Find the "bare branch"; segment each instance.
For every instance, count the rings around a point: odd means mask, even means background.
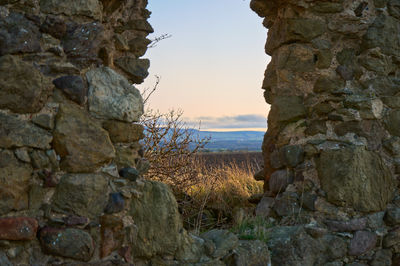
[[[148,48],[152,48],[156,47],[159,42],[161,41],[172,37],[172,35],[168,34],[162,34],[162,35],[155,38],[151,40],[151,42],[148,46]]]
[[[151,96],[157,89],[158,86],[161,80],[161,77],[157,75],[155,75],[156,80],[155,83],[152,88],[145,88],[141,94],[143,99],[143,103],[146,104]]]

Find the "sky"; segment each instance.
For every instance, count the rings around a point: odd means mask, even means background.
[[[164,112],[173,109],[183,110],[185,122],[196,125],[201,121],[201,129],[207,130],[212,129],[234,130],[240,128],[265,130],[267,124],[266,119],[270,107],[265,103],[261,86],[265,69],[270,59],[264,52],[267,31],[262,25],[262,20],[249,7],[249,0],[150,0],[148,8],[152,13],[150,21],[156,32],[148,37],[153,39],[163,34],[170,34],[171,37],[158,43],[156,47],[149,49],[144,58],[149,58],[151,62],[150,74],[144,83],[137,87],[141,90],[154,87],[156,74],[161,79],[156,91],[151,97],[148,102],[149,107]]]

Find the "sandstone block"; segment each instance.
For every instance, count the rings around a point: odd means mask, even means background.
[[[37,125],[43,128],[48,130],[52,130],[54,127],[54,119],[53,115],[47,114],[38,114],[40,115],[36,115],[32,118],[32,122]]]
[[[112,142],[117,143],[129,143],[136,142],[143,138],[144,136],[144,129],[143,125],[139,124],[135,124],[122,122],[113,120],[110,120],[103,123],[103,127],[108,131]]]
[[[61,157],[61,168],[62,168],[70,172],[92,172],[115,157],[115,151],[107,133],[99,124],[94,121],[82,110],[77,107],[70,105],[61,105],[56,118],[56,126],[54,132],[54,139],[53,146],[56,151]]]
[[[33,170],[30,165],[19,162],[14,156],[13,152],[5,150],[0,151],[0,215],[5,214],[13,210],[20,210],[28,208],[28,201],[29,181]]]
[[[295,121],[300,119],[306,115],[306,109],[305,109],[302,97],[296,96],[276,96],[273,103],[269,117],[269,120],[281,122],[288,122]]]
[[[102,174],[67,174],[62,177],[57,187],[54,195],[52,199],[52,203],[55,208],[65,212],[71,212],[77,215],[92,218],[98,217],[103,211],[107,202],[107,197],[106,197],[108,190],[108,181]]]
[[[180,244],[180,232],[182,229],[182,224],[176,200],[169,188],[164,184],[152,181],[145,181],[145,185],[140,191],[143,195],[139,198],[131,201],[129,215],[135,218],[135,223],[138,229],[137,235],[131,244],[133,256],[148,258],[158,255],[174,255]],[[167,225],[168,230],[165,230]]]
[[[47,79],[31,63],[25,62],[16,56],[7,55],[0,57],[0,108],[6,108],[16,113],[34,113],[40,111],[44,105],[50,93],[51,85]]]
[[[309,42],[314,39],[321,35],[326,31],[327,27],[325,21],[321,20],[312,19],[304,18],[295,18],[297,19],[278,20],[272,27],[269,31],[268,35],[268,39],[267,43],[266,48],[267,53],[271,55],[274,50],[284,43],[291,43],[296,41],[305,42]]]
[[[52,14],[64,14],[68,16],[84,16],[100,20],[102,12],[102,6],[98,0],[73,0],[68,2],[60,0],[40,0],[40,7],[42,12]]]
[[[134,84],[139,84],[143,82],[144,80],[148,75],[148,70],[150,66],[150,61],[147,59],[138,59],[130,57],[123,57],[116,60],[115,59],[115,64],[127,73],[128,73],[130,78]]]
[[[321,157],[318,166],[318,173],[323,190],[327,193],[327,199],[332,203],[343,206],[350,206],[357,210],[367,212],[384,210],[393,196],[394,180],[390,171],[379,156],[373,152],[365,150],[362,146],[353,146],[336,150],[326,150],[321,153]]]
[[[128,41],[128,44],[129,50],[134,56],[138,58],[142,56],[146,53],[148,45],[152,42],[149,39],[141,37],[137,37]]]
[[[50,144],[53,138],[47,131],[34,125],[31,123],[18,119],[16,116],[0,113],[0,147],[5,148],[24,147],[24,146],[41,149],[46,149],[50,148]]]

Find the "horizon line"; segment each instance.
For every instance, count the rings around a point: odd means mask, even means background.
[[[267,128],[208,128],[204,129],[202,128],[198,131],[202,131],[221,132],[234,132],[247,131],[262,132],[266,132],[267,130]]]

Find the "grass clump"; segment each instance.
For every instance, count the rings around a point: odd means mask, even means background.
[[[236,225],[233,226],[230,230],[234,233],[238,235],[239,239],[246,240],[259,240],[267,243],[268,239],[268,234],[267,230],[273,226],[273,223],[267,220],[263,217],[257,216],[248,217]]]

